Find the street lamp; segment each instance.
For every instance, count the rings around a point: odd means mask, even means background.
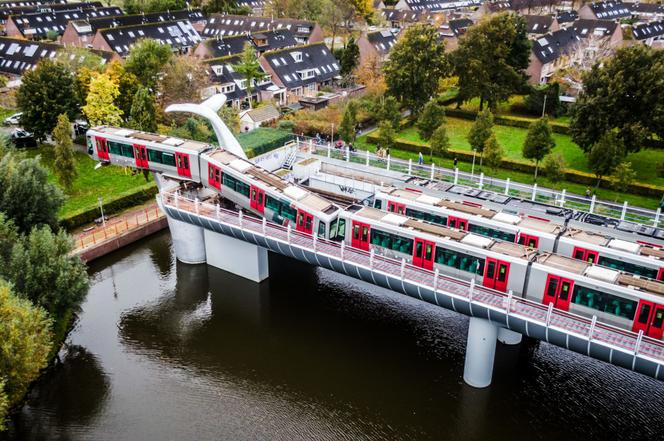
[[[476,149],[473,149],[473,158],[471,170],[471,180],[473,179],[474,175],[474,170],[476,154]]]
[[[102,197],[98,197],[98,203],[100,208],[102,223],[105,228],[105,219],[103,209],[103,201]]]

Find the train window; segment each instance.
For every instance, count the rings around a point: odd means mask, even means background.
[[[162,152],[162,164],[170,166],[175,167],[175,155],[170,153],[164,152]]]
[[[513,242],[515,241],[516,235],[511,233],[505,232],[498,230],[477,225],[470,224],[468,228],[469,231],[487,237],[489,237],[504,241]]]
[[[319,220],[318,227],[318,236],[323,238],[325,237],[326,223]]]
[[[109,140],[107,143],[110,152],[114,154],[123,156],[125,157],[134,158],[134,149],[132,145],[124,144]]]
[[[286,204],[282,202],[281,207],[281,215],[285,218],[289,219],[290,221],[295,222],[297,211]]]
[[[657,328],[661,328],[664,320],[664,312],[661,308],[657,310],[656,309],[655,317],[651,326]]]
[[[406,208],[406,215],[410,217],[441,225],[447,225],[447,219],[446,217],[433,214],[409,208]]]
[[[400,236],[375,229],[371,229],[371,243],[380,247],[411,255],[413,251],[413,240],[411,239]]]
[[[374,208],[379,209],[379,210],[382,209],[382,201],[379,199],[375,199],[374,204]]]
[[[466,272],[478,274],[483,274],[484,270],[484,260],[476,257],[453,251],[454,250],[445,249],[439,246],[435,250],[435,262],[444,265],[456,268]]]
[[[353,236],[352,236],[355,240],[359,239],[359,235],[360,227],[358,224],[354,224],[353,227]]]
[[[566,281],[562,281],[561,289],[559,297],[562,300],[567,300],[569,296],[570,282]]]
[[[557,286],[559,279],[560,278],[549,276],[549,281],[547,289],[547,295],[552,297],[555,298],[556,294]]]
[[[614,315],[632,320],[635,314],[637,302],[605,293],[586,287],[575,284],[573,291],[573,295],[572,302],[584,306],[603,312],[609,313]]]
[[[120,144],[112,141],[107,141],[107,143],[108,149],[111,154],[118,155],[122,155],[122,152]]]
[[[345,239],[345,219],[336,219],[331,222],[330,229],[330,239],[335,241],[339,241]]]
[[[576,259],[583,260],[584,254],[583,250],[577,249],[574,253],[574,258]]]
[[[425,257],[424,255],[425,260],[430,261],[432,258],[432,253],[433,249],[432,244],[428,243],[427,244],[425,248]]]
[[[505,281],[506,276],[507,266],[503,264],[499,265],[499,271],[498,275],[497,280],[502,282]]]
[[[644,303],[641,308],[639,313],[638,322],[641,323],[648,323],[650,312],[651,306],[648,304]]]
[[[645,267],[635,264],[601,256],[600,256],[598,260],[598,265],[618,270],[623,271],[647,278],[656,279],[658,274],[658,270]]]

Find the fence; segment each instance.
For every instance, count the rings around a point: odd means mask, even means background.
[[[300,149],[315,155],[361,164],[408,175],[457,184],[519,198],[604,216],[623,221],[630,221],[650,227],[662,227],[661,209],[654,210],[630,206],[626,200],[621,204],[614,203],[597,199],[595,195],[588,197],[566,192],[566,189],[558,190],[540,187],[536,184],[531,185],[486,176],[482,173],[471,173],[439,167],[434,164],[426,165],[420,165],[410,160],[405,160],[389,157],[380,157],[368,151],[359,151],[351,152],[346,149],[338,149],[328,144],[318,144],[315,139],[299,137]]]
[[[461,299],[470,303],[479,305],[500,312],[516,317],[567,333],[571,333],[591,342],[599,343],[632,354],[647,357],[657,363],[664,364],[664,342],[644,336],[642,330],[639,334],[597,322],[596,316],[591,319],[554,308],[552,304],[546,305],[505,293],[475,285],[474,281],[468,282],[440,274],[438,270],[431,271],[410,265],[405,262],[388,258],[369,252],[346,246],[344,242],[338,243],[292,230],[290,225],[286,227],[249,216],[239,212],[223,209],[219,206],[186,198],[176,193],[160,193],[159,197],[165,206],[204,218],[208,224],[212,221],[263,237],[272,239],[286,245],[306,250],[320,256],[333,259],[396,278],[433,290],[435,303],[439,305],[439,294],[450,297],[454,306],[454,299]]]
[[[81,233],[76,237],[75,242],[76,249],[73,251],[76,253],[106,241],[120,236],[124,233],[128,232],[148,223],[163,217],[164,215],[155,203],[144,209],[138,211],[134,211],[125,215],[106,222],[104,226],[94,228],[93,230]]]

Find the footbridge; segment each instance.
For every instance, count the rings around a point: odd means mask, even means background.
[[[519,344],[522,334],[560,347],[659,379],[664,381],[664,343],[644,336],[597,322],[596,318],[589,319],[521,298],[410,265],[403,261],[391,259],[298,232],[276,224],[235,211],[223,209],[219,205],[201,201],[196,193],[182,194],[176,189],[167,190],[164,185],[156,199],[168,217],[176,254],[180,260],[193,263],[202,262],[233,272],[258,282],[268,277],[267,250],[353,277],[471,317],[470,321],[463,379],[474,387],[485,387],[491,383],[496,340],[509,344]]]

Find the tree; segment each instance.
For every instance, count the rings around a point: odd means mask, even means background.
[[[330,48],[333,53],[337,35],[342,26],[354,15],[353,6],[349,0],[322,0],[321,11],[318,21],[322,27],[327,29],[330,31],[331,39],[331,44]]]
[[[40,163],[39,157],[33,158],[18,159],[11,153],[5,155],[0,162],[0,212],[4,212],[14,223],[20,232],[28,232],[36,225],[48,225],[56,229],[58,223],[58,212],[64,202],[64,197],[60,189],[48,182],[48,172]]]
[[[114,59],[108,66],[106,72],[117,85],[118,85],[119,93],[114,102],[117,107],[121,110],[123,115],[128,118],[131,114],[131,108],[133,104],[133,99],[141,85],[137,76],[132,73],[125,70],[124,65],[120,62]]]
[[[241,55],[240,62],[233,65],[234,70],[243,76],[246,81],[247,89],[247,94],[249,101],[250,109],[252,105],[253,95],[253,85],[254,81],[261,81],[267,76],[263,71],[261,66],[257,59],[256,53],[252,46],[248,43],[245,43],[244,49]]]
[[[376,119],[379,121],[388,121],[396,131],[400,128],[402,116],[399,103],[395,97],[391,96],[385,96],[381,101],[378,106],[376,113]]]
[[[530,93],[525,97],[524,104],[526,110],[530,115],[541,116],[543,112],[546,115],[558,116],[561,112],[560,95],[560,85],[556,81],[548,84],[539,86],[534,86],[530,88]]]
[[[91,81],[86,103],[81,109],[86,116],[91,125],[115,125],[117,126],[122,125],[122,111],[113,103],[119,94],[119,87],[111,78],[108,74],[100,74],[95,77]]]
[[[57,122],[58,115],[65,113],[72,119],[75,115],[79,104],[75,88],[73,74],[64,66],[49,59],[43,59],[38,64],[35,70],[27,70],[22,77],[22,83],[17,93],[16,99],[17,105],[22,111],[21,124],[27,130],[33,133],[38,140],[44,140],[47,134],[52,132]]]
[[[487,140],[484,147],[483,152],[484,159],[487,166],[492,172],[494,174],[501,164],[504,156],[504,151],[497,141],[495,134],[491,134],[491,136]]]
[[[445,125],[441,124],[433,133],[430,139],[431,155],[432,158],[434,153],[438,156],[443,156],[443,154],[447,152],[450,146],[450,142],[447,133]]]
[[[172,57],[172,52],[169,45],[165,45],[153,39],[143,39],[134,44],[125,63],[125,71],[134,74],[138,79],[140,84],[152,90],[154,90],[159,74]]]
[[[0,279],[0,342],[0,401],[4,401],[4,405],[0,404],[0,428],[2,428],[7,409],[18,404],[25,394],[30,383],[36,379],[40,371],[46,367],[51,347],[51,331],[52,323],[43,309],[34,306],[26,299],[22,299],[12,293],[7,283]]]
[[[5,430],[5,426],[6,418],[9,408],[10,404],[9,403],[9,399],[6,394],[5,389],[6,381],[2,378],[0,378],[0,433]]]
[[[340,72],[341,76],[346,77],[352,74],[356,68],[359,62],[359,48],[355,41],[353,37],[351,36],[346,45],[342,51],[340,59]]]
[[[445,51],[445,46],[439,36],[437,29],[427,24],[416,24],[403,31],[403,35],[392,48],[389,59],[385,63],[383,68],[389,93],[405,104],[416,115],[435,93],[438,87],[439,80],[451,73],[451,66]]]
[[[58,122],[53,132],[53,137],[55,141],[55,145],[54,154],[55,158],[54,163],[54,171],[60,183],[65,189],[70,190],[77,176],[76,159],[74,155],[72,138],[71,137],[71,124],[66,114],[62,114],[58,116]]]
[[[545,117],[537,120],[530,125],[523,147],[522,152],[523,157],[535,161],[535,170],[534,179],[537,183],[537,179],[539,163],[546,155],[548,155],[555,146],[555,141],[553,140],[551,128],[548,123],[548,119]]]
[[[395,145],[396,133],[394,129],[391,124],[387,121],[381,121],[378,126],[379,131],[378,136],[378,146],[389,149],[393,149]]]
[[[622,162],[616,166],[610,178],[611,183],[615,191],[620,193],[624,193],[628,191],[630,186],[636,177],[636,172],[632,169],[631,162]],[[616,202],[618,197],[616,193]]]
[[[237,135],[240,131],[240,120],[239,116],[237,112],[233,107],[229,106],[223,106],[218,113],[222,120],[231,131],[233,134]]]
[[[493,115],[489,109],[485,109],[479,112],[467,136],[467,139],[472,149],[480,153],[480,167],[483,159],[483,153],[486,142],[493,134]]]
[[[664,139],[664,105],[662,101],[662,78],[664,78],[664,52],[652,49],[644,45],[634,45],[617,51],[614,57],[600,60],[583,78],[584,88],[577,101],[570,109],[571,118],[570,127],[573,140],[586,152],[608,132],[615,129],[618,137],[623,141],[627,152],[638,151],[648,139]]]
[[[438,127],[445,123],[445,112],[444,107],[439,104],[434,98],[426,104],[417,121],[417,127],[419,135],[424,141],[428,141]]]
[[[4,266],[9,260],[13,245],[20,239],[19,234],[13,222],[4,213],[0,212],[0,266]]]
[[[543,163],[542,170],[545,176],[553,183],[557,183],[565,179],[565,173],[566,163],[563,157],[558,153],[554,154],[550,154],[545,158]]]
[[[129,126],[133,129],[150,132],[156,132],[157,128],[155,116],[155,107],[154,98],[147,88],[141,86],[134,95],[132,104],[128,121]]]
[[[385,78],[382,72],[381,61],[376,55],[369,55],[364,61],[356,70],[355,74],[357,83],[365,85],[366,95],[369,96],[380,96],[384,95],[387,89]],[[395,98],[397,102],[399,101]]]
[[[178,56],[172,58],[165,66],[163,70],[163,74],[158,86],[160,95],[159,98],[162,108],[174,103],[192,102],[192,100],[197,102],[200,98],[200,92],[208,85],[209,77],[205,67],[198,58],[186,56]],[[250,91],[249,85],[247,90]]]
[[[18,295],[26,298],[48,311],[55,320],[61,319],[69,311],[77,307],[86,295],[88,288],[88,279],[85,266],[78,257],[70,256],[73,245],[68,235],[63,231],[55,234],[47,227],[38,227],[33,229],[27,237],[14,245],[9,263],[5,270],[5,277],[13,282],[14,290]]]
[[[617,133],[613,131],[607,132],[593,145],[588,154],[588,165],[595,174],[598,180],[596,186],[599,186],[602,177],[610,174],[621,161],[625,154],[625,149],[623,141],[619,138]]]
[[[490,16],[474,26],[470,27],[464,36],[460,38],[458,48],[453,55],[455,71],[459,78],[459,87],[458,102],[462,103],[475,97],[480,97],[480,111],[486,102],[491,109],[495,109],[497,103],[506,99],[520,88],[525,82],[525,69],[529,66],[530,44],[528,40],[525,19],[515,14],[502,13]]]
[[[345,108],[342,119],[339,129],[339,134],[342,139],[347,143],[355,141],[356,134],[357,118],[357,103],[353,100],[349,100]]]

